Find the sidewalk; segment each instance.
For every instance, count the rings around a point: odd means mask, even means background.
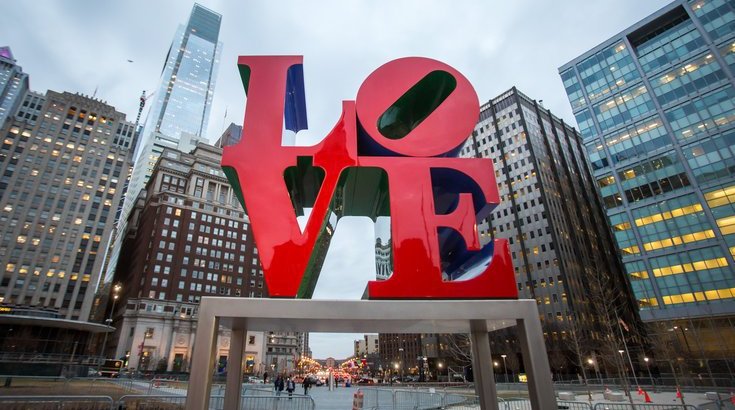
[[[309,394],[314,400],[316,405],[316,409],[323,410],[342,410],[351,408],[353,400],[353,394],[357,391],[357,387],[340,387],[336,388],[332,391],[328,390],[327,386],[313,387],[309,390]]]

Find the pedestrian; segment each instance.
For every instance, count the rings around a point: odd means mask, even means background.
[[[304,395],[308,395],[308,390],[311,384],[311,380],[309,376],[305,377],[302,384],[304,391]]]
[[[266,384],[268,383],[268,373],[266,372],[264,372],[263,377],[263,383]]]
[[[288,391],[289,399],[290,400],[292,399],[292,395],[295,389],[295,384],[294,380],[290,377],[289,376],[286,382],[286,390]]]
[[[274,383],[276,394],[276,395],[279,399],[281,393],[284,389],[284,381],[281,375],[278,375]]]

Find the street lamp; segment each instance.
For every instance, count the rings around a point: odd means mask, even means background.
[[[506,359],[507,355],[506,354],[502,354],[501,357],[503,360],[504,374],[505,382],[508,383],[507,372]]]
[[[623,357],[623,353],[626,351],[622,349],[619,349],[618,352],[620,355],[621,362],[622,366],[622,374],[623,380],[622,380],[624,388],[626,385],[627,387],[627,373],[625,369],[625,362]]]
[[[113,296],[112,294],[113,302],[109,316],[105,321],[106,324],[109,328],[114,320],[112,318],[114,313],[116,303],[119,297],[119,293],[123,287],[118,283],[113,286]],[[101,353],[104,360],[108,334],[109,332],[105,332]]]
[[[442,373],[443,363],[439,362],[437,364],[438,371],[437,372],[437,381],[441,381],[441,377]]]
[[[649,364],[650,359],[648,357],[644,357],[644,361],[646,365],[647,370],[649,375],[649,380],[650,378],[651,382],[654,392],[655,392],[655,382],[653,378],[652,377]]]
[[[587,362],[595,371],[595,372],[598,377],[600,384],[602,384],[602,380],[601,375],[597,366],[593,358],[588,358]]]

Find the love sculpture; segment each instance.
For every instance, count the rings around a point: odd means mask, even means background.
[[[432,59],[412,57],[394,60],[375,70],[361,85],[355,101],[343,101],[341,117],[322,142],[314,146],[281,146],[283,125],[294,133],[307,128],[302,56],[242,56],[237,62],[248,99],[240,142],[223,150],[222,166],[248,216],[258,249],[270,298],[202,297],[199,308],[186,410],[209,408],[215,359],[225,354],[229,359],[223,408],[241,409],[242,365],[247,331],[302,332],[455,333],[470,334],[475,385],[481,409],[498,409],[488,332],[515,325],[528,382],[529,400],[534,409],[557,409],[535,300],[519,300],[507,241],[499,238],[481,247],[476,225],[500,202],[491,159],[459,158],[455,157],[479,119],[479,99],[467,79],[452,67]],[[367,300],[311,300],[334,229],[330,221],[335,216],[367,216],[373,219],[390,216],[393,274],[386,280],[368,282]],[[230,329],[228,351],[222,352],[217,343],[221,327]],[[297,219],[307,208],[312,208],[302,232]]]
[[[469,81],[452,67],[431,59],[414,57],[394,60],[375,70],[360,87],[356,101],[343,101],[341,118],[320,144],[308,147],[281,145],[284,117],[287,129],[297,132],[306,128],[306,116],[302,56],[242,56],[238,63],[247,95],[247,108],[240,143],[225,148],[221,164],[250,219],[270,297],[284,298],[311,298],[333,229],[328,223],[330,216],[391,216],[394,273],[388,280],[368,282],[369,299],[400,299],[517,298],[517,290],[507,240],[498,238],[481,249],[476,223],[487,217],[500,200],[491,159],[455,158],[479,118],[479,100]],[[313,208],[302,233],[296,218],[306,208]]]

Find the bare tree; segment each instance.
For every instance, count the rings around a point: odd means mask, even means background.
[[[568,321],[570,330],[569,337],[571,341],[573,351],[576,357],[577,365],[581,372],[583,382],[587,388],[588,398],[591,403],[592,399],[592,396],[586,371],[586,367],[582,347],[585,343],[584,337],[584,333],[579,330],[579,324],[578,319],[576,314],[572,319]]]
[[[563,366],[567,363],[567,359],[563,352],[559,350],[554,350],[549,353],[549,362],[552,372],[552,373],[556,370],[559,375],[559,380],[562,380],[562,370]]]
[[[449,357],[457,364],[463,366],[472,365],[472,357],[471,352],[470,339],[468,334],[447,334],[445,338],[446,344],[446,351]]]
[[[618,291],[618,287],[613,284],[610,277],[602,272],[593,270],[593,273],[586,278],[590,295],[589,301],[594,312],[597,323],[598,332],[597,345],[599,356],[606,368],[615,370],[622,383],[622,387],[631,404],[633,404],[633,399],[630,393],[630,387],[628,383],[623,356],[619,353],[624,345],[624,336],[620,330],[620,306],[625,304],[624,294]]]

